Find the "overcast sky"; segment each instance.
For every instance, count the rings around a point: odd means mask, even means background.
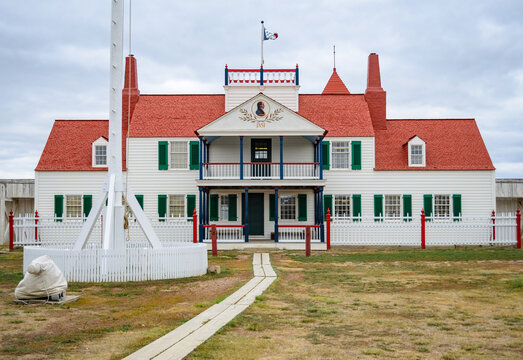
[[[366,85],[367,55],[373,51],[379,54],[383,89],[387,90],[387,118],[475,118],[497,171],[496,177],[523,177],[523,0],[430,1],[371,0],[229,1],[201,1],[133,0],[132,5],[132,50],[138,61],[139,87],[142,93],[223,93],[223,71],[225,63],[234,68],[258,67],[260,62],[260,21],[264,20],[268,30],[279,34],[278,40],[265,42],[265,68],[291,68],[299,64],[301,93],[320,93],[332,72],[333,63],[332,46],[336,44],[336,65],[338,73],[352,93],[363,93]],[[109,75],[110,0],[45,0],[0,0],[0,178],[31,178],[55,119],[108,119]],[[129,32],[127,26],[124,53],[128,53]]]

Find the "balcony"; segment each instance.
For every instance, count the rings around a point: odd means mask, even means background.
[[[208,163],[202,163],[202,179],[207,180],[240,179],[238,180],[262,180],[277,179],[282,180],[286,179],[301,180],[321,180],[320,167],[320,162],[303,163],[287,162],[288,163],[260,162],[244,162],[243,165],[239,162],[215,163]]]

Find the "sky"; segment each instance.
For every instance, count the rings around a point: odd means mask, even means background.
[[[365,92],[368,53],[379,53],[382,85],[387,92],[387,118],[475,118],[499,178],[523,176],[523,1],[495,0],[455,1],[373,0],[227,1],[204,1],[132,0],[129,28],[129,0],[125,0],[126,22],[124,55],[132,52],[137,57],[139,87],[142,94],[175,93],[223,93],[224,64],[232,68],[258,68],[260,63],[260,21],[264,20],[268,31],[279,33],[278,39],[264,42],[265,68],[292,68],[299,63],[301,94],[321,93],[332,72],[333,64],[332,47],[336,44],[336,70],[352,94]],[[107,119],[109,103],[109,71],[110,1],[0,0],[0,178],[31,178],[55,119]]]

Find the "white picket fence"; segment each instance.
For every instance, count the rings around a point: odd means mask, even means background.
[[[502,214],[495,217],[461,217],[458,222],[448,218],[427,218],[425,225],[425,246],[484,245],[513,245],[517,243],[516,228],[516,216],[512,214]],[[331,245],[392,246],[421,246],[421,219],[419,215],[410,221],[405,221],[401,218],[387,218],[363,217],[356,218],[348,217],[333,217],[331,224]]]
[[[39,217],[37,218],[33,215],[14,217],[14,246],[18,247],[31,245],[58,248],[72,248],[85,222],[85,218],[61,218],[61,221],[56,221],[55,217]],[[193,227],[192,223],[185,218],[162,218],[163,221],[156,220],[152,220],[152,225],[163,246],[170,246],[172,244],[192,242],[192,235]],[[128,228],[125,232],[126,238],[126,247],[137,248],[150,247],[142,230],[137,221],[133,218],[129,218],[128,224]],[[97,221],[87,243],[86,248],[101,248],[103,234],[102,229],[103,217],[100,217]]]

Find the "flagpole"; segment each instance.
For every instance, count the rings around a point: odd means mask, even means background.
[[[263,54],[263,50],[264,34],[264,21],[261,21],[261,66],[263,66],[264,62]]]

